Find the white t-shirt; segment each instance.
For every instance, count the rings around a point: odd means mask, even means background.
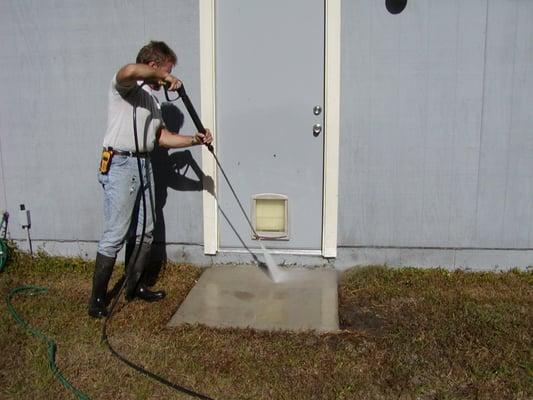
[[[151,90],[148,85],[143,85],[137,84],[133,87],[128,88],[118,85],[115,75],[112,79],[108,95],[108,116],[107,129],[103,143],[104,148],[111,147],[116,150],[136,152],[133,125],[133,107],[136,106],[137,133],[139,149],[139,152],[149,152],[153,150],[156,138],[156,134],[163,125],[160,106],[156,98],[151,94]]]

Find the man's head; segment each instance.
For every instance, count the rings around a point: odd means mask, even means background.
[[[160,64],[170,62],[173,66],[177,63],[177,59],[176,55],[172,49],[165,43],[161,41],[150,41],[148,44],[141,48],[138,54],[136,59],[136,63],[149,64],[153,62]]]
[[[171,73],[172,69],[177,63],[177,57],[173,50],[165,43],[161,41],[150,41],[149,43],[140,49],[136,59],[136,63],[141,64],[146,64],[154,68],[161,69],[167,73]],[[154,89],[158,90],[160,86],[154,85]]]

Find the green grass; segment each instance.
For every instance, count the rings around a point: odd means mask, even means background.
[[[533,399],[533,312],[533,272],[515,272],[495,273],[450,272],[438,269],[397,269],[381,267],[353,268],[341,277],[339,289],[339,314],[343,330],[334,334],[271,332],[236,329],[213,329],[201,326],[187,326],[171,329],[164,327],[202,272],[193,266],[171,264],[164,266],[157,286],[167,290],[168,298],[160,303],[121,302],[108,330],[111,344],[123,354],[169,380],[195,389],[218,399]],[[58,343],[57,364],[61,371],[74,385],[94,399],[190,399],[144,377],[115,359],[100,342],[101,322],[88,317],[86,311],[92,276],[92,263],[81,260],[52,257],[42,254],[35,258],[16,252],[0,277],[0,292],[4,298],[11,288],[27,284],[47,286],[48,293],[31,296],[22,294],[14,299],[14,306],[24,319]],[[48,367],[46,347],[14,322],[3,301],[0,307],[0,399],[62,399],[75,398],[54,379]],[[117,266],[112,283],[120,278],[123,269]]]

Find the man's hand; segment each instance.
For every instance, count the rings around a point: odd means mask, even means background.
[[[212,143],[213,139],[213,137],[209,129],[206,129],[206,133],[205,134],[199,133],[196,134],[193,140],[193,144],[201,144],[208,145]]]
[[[154,62],[150,62],[149,64],[127,64],[118,71],[116,76],[117,82],[120,86],[127,87],[134,86],[138,80],[144,81],[150,85],[156,86],[154,89],[158,90],[163,85],[167,86],[167,90],[175,91],[183,84],[180,80],[171,74],[172,64],[168,62],[162,66]]]
[[[158,83],[161,85],[166,86],[167,90],[172,91],[176,91],[182,86],[182,82],[177,78],[174,76],[170,74],[168,74],[163,80]]]
[[[203,144],[205,145],[209,145],[213,142],[213,137],[210,131],[207,129],[205,134],[200,133],[196,133],[194,136],[177,134],[169,131],[167,128],[161,128],[158,134],[157,138],[159,146],[167,148],[180,148]]]

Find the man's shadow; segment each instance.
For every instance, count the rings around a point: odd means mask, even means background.
[[[167,261],[166,242],[166,225],[163,211],[168,197],[168,188],[179,191],[200,191],[205,190],[215,197],[213,178],[204,174],[189,150],[177,151],[169,153],[169,149],[156,146],[150,157],[154,176],[155,222],[153,235],[154,239],[149,262],[145,269],[145,281],[148,286],[154,285],[157,280],[162,268]],[[178,107],[171,103],[163,103],[161,108],[163,119],[168,130],[174,133],[179,133],[184,123],[184,115]],[[266,270],[266,265],[258,259],[254,252],[249,248],[228,217],[219,206],[218,208],[222,215],[245,248],[259,267]],[[125,266],[127,264],[135,245],[135,235],[131,236],[126,245]],[[190,168],[195,173],[195,179],[186,177]]]
[[[166,241],[166,225],[163,211],[167,201],[169,188],[178,191],[201,191],[205,189],[214,195],[214,185],[212,177],[205,175],[189,150],[177,151],[170,153],[168,149],[157,146],[151,154],[151,161],[154,178],[155,215],[154,238],[150,259],[145,271],[146,277],[146,283],[150,286],[156,282],[162,267],[167,262]],[[178,107],[171,103],[163,103],[161,107],[162,116],[168,130],[174,133],[179,133],[184,124],[184,115]],[[195,174],[194,179],[186,176],[190,169]],[[127,250],[126,260],[129,255]],[[134,247],[130,244],[129,248]]]

